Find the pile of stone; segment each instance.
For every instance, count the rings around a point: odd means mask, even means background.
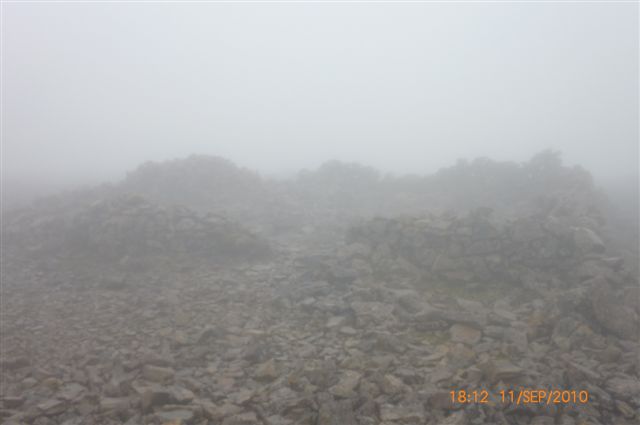
[[[7,254],[26,258],[92,260],[108,263],[154,258],[159,259],[167,258],[189,260],[225,261],[255,259],[269,255],[268,243],[245,229],[240,225],[219,215],[211,214],[199,214],[185,207],[162,207],[136,195],[123,195],[97,201],[72,210],[66,209],[54,212],[35,207],[13,213],[3,224],[2,235]]]
[[[632,293],[610,288],[606,277],[592,279],[575,289],[542,291],[525,297],[522,288],[514,287],[486,301],[416,288],[398,278],[382,281],[358,274],[341,255],[308,252],[301,257],[283,258],[270,263],[222,270],[192,269],[167,274],[165,283],[148,282],[119,291],[106,290],[82,291],[64,284],[52,287],[47,276],[34,277],[35,285],[14,285],[2,300],[4,319],[2,323],[0,417],[6,424],[69,425],[77,424],[310,425],[456,425],[509,424],[518,425],[635,424],[640,416],[636,323],[626,325],[627,334],[609,331],[638,312]],[[552,404],[500,402],[498,392],[521,388],[589,391],[589,403]],[[451,402],[450,390],[489,391],[493,400],[487,404]],[[601,321],[589,320],[594,313]]]
[[[485,194],[459,186],[471,199],[456,213],[369,219],[361,218],[394,203],[395,190],[379,196],[391,184],[366,170],[334,164],[318,175],[303,179],[302,194],[284,184],[277,189],[282,197],[266,203],[251,189],[257,182],[223,161],[203,158],[147,167],[118,186],[44,202],[2,217],[2,284],[0,332],[0,422],[7,425],[153,424],[172,425],[485,425],[633,425],[640,419],[639,341],[640,315],[638,280],[614,255],[595,214],[588,211],[592,199],[579,172],[571,172],[544,156],[524,166],[478,162],[444,174],[426,191],[422,179],[395,181],[409,195],[404,207],[417,214],[427,199],[446,201],[447,190],[461,181],[489,183]],[[528,203],[537,189],[514,194],[514,186],[491,171],[496,169],[526,186],[531,172],[539,190],[545,175],[562,182],[556,202],[543,199],[526,214],[506,215],[501,211],[465,208],[495,198],[491,205]],[[588,391],[589,402],[553,404],[502,402],[499,393],[522,388]],[[289,228],[296,237],[272,237],[268,243],[239,224],[211,211],[252,207],[254,217],[278,230]],[[490,403],[451,401],[451,391],[490,391]],[[138,274],[133,266],[148,260],[153,264]],[[57,262],[55,271],[30,263]],[[349,186],[363,194],[349,203]],[[355,215],[364,220],[341,233]],[[74,264],[86,266],[82,273],[75,272]],[[123,194],[129,186],[137,195]],[[125,274],[113,271],[127,265]]]
[[[422,186],[424,191],[428,196],[427,200],[433,205],[458,211],[464,211],[485,206],[490,206],[499,212],[507,212],[516,217],[534,212],[539,214],[586,219],[592,222],[602,223],[603,217],[601,209],[605,201],[597,190],[592,177],[589,172],[580,167],[570,167],[563,164],[561,156],[558,152],[547,150],[534,155],[529,161],[521,163],[506,161],[502,162],[484,158],[478,158],[471,161],[460,160],[453,166],[441,169],[437,173],[423,178]]]
[[[267,199],[270,193],[259,175],[251,171],[237,166],[230,161],[220,157],[203,155],[193,155],[187,158],[157,163],[153,162],[146,162],[128,174],[118,187],[122,191],[140,194],[152,200],[165,204],[179,204],[199,210],[231,210],[241,207],[247,207],[248,203]]]
[[[489,209],[477,209],[463,216],[448,214],[398,218],[375,218],[353,226],[346,237],[350,245],[351,255],[369,263],[375,272],[382,274],[393,274],[400,270],[410,271],[420,279],[460,282],[509,282],[526,283],[532,279],[543,281],[553,278],[556,285],[575,283],[621,265],[620,259],[606,257],[605,244],[595,230],[586,227],[574,226],[569,221],[551,216],[531,216],[510,220],[493,218]]]
[[[220,157],[204,155],[193,155],[187,158],[161,162],[147,162],[128,174],[124,180],[116,185],[114,190],[120,193],[133,193],[141,195],[162,205],[181,205],[202,213],[214,212],[239,221],[256,231],[265,234],[276,233],[281,230],[289,228],[295,221],[296,213],[286,195],[279,192],[277,185],[252,171],[238,166],[232,162]]]
[[[543,151],[524,163],[494,161],[486,158],[479,158],[472,161],[459,161],[454,166],[443,168],[434,174],[414,175],[385,175],[376,169],[358,164],[335,161],[326,162],[315,170],[300,172],[296,178],[285,185],[291,195],[316,211],[338,211],[344,214],[367,216],[374,214],[386,216],[445,210],[468,211],[479,207],[490,206],[498,212],[516,217],[533,212],[567,218],[579,217],[590,222],[587,227],[593,227],[593,223],[602,223],[603,217],[601,210],[606,202],[598,192],[590,174],[582,168],[563,165],[559,154],[551,151]]]

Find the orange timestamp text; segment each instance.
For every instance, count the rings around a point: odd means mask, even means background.
[[[537,404],[541,405],[562,404],[586,404],[589,400],[589,393],[585,390],[536,389],[530,389],[522,388],[517,390],[501,390],[494,392],[483,389],[477,390],[465,390],[463,389],[450,391],[451,401],[452,404],[479,404],[498,403],[522,405],[523,404]]]

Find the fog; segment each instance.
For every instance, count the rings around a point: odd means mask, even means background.
[[[638,5],[634,3],[345,3],[270,4],[185,3],[88,3],[3,3],[2,10],[2,174],[6,191],[14,187],[56,187],[118,179],[144,161],[184,157],[193,153],[218,155],[269,175],[287,175],[302,168],[312,168],[329,159],[354,161],[397,173],[430,173],[461,158],[489,157],[493,159],[524,161],[545,147],[560,150],[567,164],[580,164],[597,176],[609,179],[638,178]]]
[[[640,417],[640,232],[638,176],[639,14],[638,2],[146,2],[140,1],[2,2],[1,111],[2,200],[0,223],[0,420],[3,425],[250,425],[578,425],[638,425]]]

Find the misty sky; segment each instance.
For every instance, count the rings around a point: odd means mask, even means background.
[[[266,173],[281,173],[313,166],[332,158],[365,163],[388,171],[428,173],[461,159],[479,156],[523,161],[544,147],[560,149],[568,163],[580,163],[599,175],[638,173],[638,4],[637,3],[497,3],[309,4],[43,3],[2,4],[2,110],[3,178],[60,183],[114,180],[145,160],[162,160],[197,153],[220,155]]]

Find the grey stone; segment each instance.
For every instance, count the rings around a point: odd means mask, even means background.
[[[173,369],[149,365],[145,365],[142,370],[142,374],[144,378],[150,381],[155,382],[161,383],[169,381],[173,379],[175,372]]]
[[[450,329],[451,340],[454,342],[460,342],[469,345],[473,345],[479,342],[482,336],[482,332],[476,329],[469,326],[458,324],[454,324]]]
[[[415,424],[424,423],[426,416],[424,407],[421,402],[416,401],[414,402],[407,402],[396,405],[390,404],[382,404],[380,407],[380,418],[384,421],[407,424]]]

